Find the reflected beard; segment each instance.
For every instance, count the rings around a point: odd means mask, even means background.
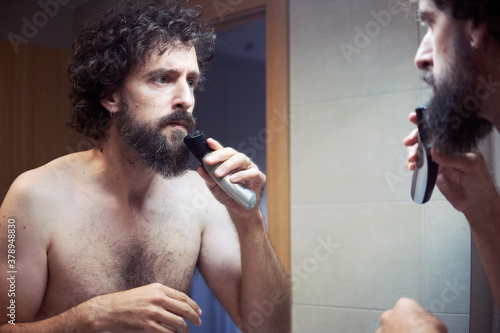
[[[171,178],[179,176],[185,173],[188,169],[190,157],[188,148],[184,145],[183,140],[185,133],[181,130],[174,129],[170,137],[170,141],[161,131],[166,125],[174,121],[184,121],[188,124],[187,127],[188,132],[193,132],[195,125],[195,119],[191,114],[183,110],[178,110],[171,114],[164,117],[152,124],[147,123],[143,124],[131,118],[131,114],[127,100],[122,98],[122,107],[119,118],[117,121],[118,130],[124,142],[139,154],[141,163],[165,178]]]
[[[434,94],[427,105],[426,117],[428,137],[431,138],[431,143],[439,152],[447,154],[455,154],[469,152],[483,138],[492,131],[493,124],[477,115],[481,105],[481,101],[476,95],[476,89],[478,85],[476,78],[482,74],[476,65],[471,54],[467,52],[469,46],[461,45],[466,40],[461,38],[460,32],[454,34],[454,48],[456,57],[454,63],[449,67],[454,69],[447,70],[440,81],[436,82],[432,74],[427,72],[423,80],[433,87]]]

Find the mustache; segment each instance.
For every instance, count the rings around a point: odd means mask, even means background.
[[[189,133],[193,132],[195,128],[196,120],[193,115],[185,110],[176,110],[174,113],[167,115],[160,119],[157,123],[157,129],[161,129],[172,123],[183,123],[186,127]]]
[[[431,87],[435,88],[435,79],[433,73],[430,71],[426,71],[422,76],[422,80]]]

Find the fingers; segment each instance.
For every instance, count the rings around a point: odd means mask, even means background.
[[[383,332],[382,328],[385,327],[386,322],[388,321],[390,316],[392,312],[392,309],[391,309],[382,313],[381,317],[380,318],[381,325],[375,333],[381,333]]]
[[[231,175],[230,178],[231,182],[235,183],[246,182],[250,187],[255,188],[263,186],[266,182],[266,177],[257,167],[242,171]]]
[[[246,155],[228,147],[224,147],[210,137],[207,141],[210,148],[215,149],[204,160],[206,166],[210,173],[214,172],[215,176],[235,184],[239,183],[254,192],[256,196],[256,203],[253,209],[248,209],[240,205],[229,192],[227,192],[221,187],[210,176],[203,168],[198,168],[198,172],[205,181],[213,196],[231,212],[237,214],[233,217],[249,217],[257,212],[260,214],[260,201],[266,181],[266,176],[261,172],[256,164]]]
[[[417,159],[417,154],[418,144],[412,146],[407,148],[407,158],[406,165],[409,170],[414,170],[415,168],[416,163]]]
[[[174,289],[169,288],[165,286],[162,286],[163,291],[168,298],[163,298],[162,307],[180,318],[183,323],[182,317],[188,320],[196,326],[201,325],[201,321],[200,316],[202,312],[198,305],[191,299],[185,294]]]
[[[403,139],[403,144],[406,146],[412,146],[418,143],[418,129],[413,129],[408,136]]]
[[[188,333],[190,329],[185,320],[188,320],[196,326],[200,326],[202,321],[200,320],[201,310],[196,303],[183,293],[174,289],[170,288],[158,283],[143,287],[150,291],[148,303],[152,306],[145,312],[149,325],[154,332],[171,333]]]
[[[417,115],[415,111],[412,112],[411,111],[408,117],[408,118],[413,124],[417,125]]]
[[[214,150],[218,150],[224,147],[217,141],[211,138],[209,138],[208,137],[207,142],[210,148],[212,148]]]
[[[160,322],[155,322],[151,323],[152,332],[169,333],[175,333],[179,332],[174,328],[170,326]],[[190,331],[180,331],[183,333],[187,332],[188,333]]]
[[[407,168],[411,171],[415,169],[415,164],[417,160],[418,135],[418,129],[413,129],[408,136],[403,139],[403,144],[408,147],[407,150],[407,159],[406,164]],[[417,123],[417,117],[416,112],[411,112],[408,117],[411,122],[415,124]]]
[[[483,162],[482,154],[478,151],[455,155],[443,155],[438,152],[435,148],[431,148],[431,155],[433,160],[438,164],[443,167],[449,167],[467,173],[475,171]]]
[[[189,327],[182,317],[177,316],[171,313],[163,311],[159,311],[156,316],[152,318],[153,322],[151,324],[152,327],[156,329],[160,332],[166,332],[171,333],[169,332],[178,333],[176,332],[185,333],[189,333],[190,329]]]
[[[218,177],[223,177],[231,173],[235,173],[231,176],[231,181],[238,182],[247,180],[254,176],[259,175],[258,166],[254,164],[248,156],[231,148],[224,148],[215,140],[209,138],[207,141],[210,147],[215,150],[205,160],[206,164],[213,165],[220,162],[221,164],[215,171],[215,175]],[[249,172],[237,173],[248,169],[256,169],[258,172]]]
[[[141,331],[165,333],[188,333],[190,329],[186,321],[189,321],[196,326],[200,326],[201,322],[200,318],[201,310],[197,304],[185,294],[181,292],[158,283],[154,283],[149,285],[115,293],[99,296],[93,299],[93,304],[92,308],[99,308],[99,311],[103,312],[102,319],[102,324],[99,328],[100,330],[127,331]]]

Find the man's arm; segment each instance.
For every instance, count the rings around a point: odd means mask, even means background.
[[[47,255],[50,248],[52,220],[57,213],[57,201],[53,198],[58,189],[51,187],[56,181],[49,179],[47,183],[52,185],[41,184],[39,171],[22,174],[13,184],[0,208],[0,241],[1,247],[0,262],[0,307],[4,311],[0,315],[0,332],[46,333],[85,332],[138,332],[183,333],[188,332],[189,328],[184,319],[188,320],[199,327],[201,312],[197,304],[184,294],[160,284],[154,284],[122,292],[98,296],[48,319],[35,321],[43,302],[49,277],[49,266]],[[43,174],[45,180],[51,176]]]
[[[289,278],[271,245],[266,232],[263,216],[259,207],[262,191],[265,184],[265,177],[248,157],[229,148],[223,148],[216,142],[209,139],[209,144],[216,152],[211,154],[212,160],[207,160],[209,164],[224,162],[221,166],[225,171],[217,175],[221,177],[231,173],[233,183],[243,182],[257,194],[257,206],[250,210],[246,210],[229,197],[211,178],[201,166],[198,170],[216,199],[225,205],[232,221],[227,218],[227,213],[215,217],[220,221],[207,224],[203,234],[200,262],[200,270],[209,285],[237,325],[243,332],[276,333],[286,333],[290,331],[291,321],[291,287]]]
[[[42,216],[44,212],[40,211],[39,217],[31,215],[32,210],[37,208],[37,201],[32,198],[37,195],[28,187],[32,177],[28,173],[21,176],[13,183],[0,208],[0,241],[1,245],[0,262],[0,307],[3,312],[0,317],[0,324],[7,324],[0,328],[0,332],[30,332],[20,327],[19,323],[33,321],[37,314],[42,302],[48,275],[46,255],[49,243],[46,230],[42,225],[37,225],[33,221]],[[10,306],[9,312],[10,316],[6,316],[5,310]]]

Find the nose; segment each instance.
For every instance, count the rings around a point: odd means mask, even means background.
[[[433,47],[432,34],[431,29],[429,29],[422,40],[418,49],[414,60],[417,67],[421,70],[427,70],[434,65],[433,62]]]
[[[186,81],[179,80],[176,84],[174,90],[174,94],[172,103],[172,107],[175,111],[180,109],[188,111],[192,111],[194,104],[194,92],[193,90]]]

